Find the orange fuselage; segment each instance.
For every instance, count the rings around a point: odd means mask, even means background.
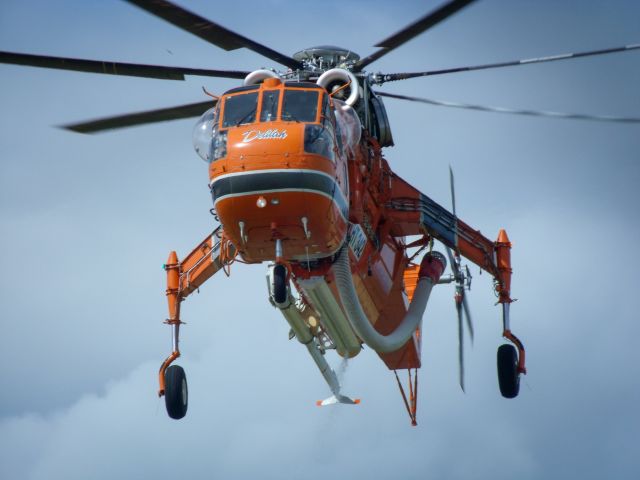
[[[302,261],[326,257],[336,252],[344,242],[348,224],[348,183],[344,166],[347,160],[340,156],[335,141],[335,129],[327,95],[323,88],[312,86],[293,88],[280,82],[266,82],[248,91],[256,100],[233,99],[247,94],[247,90],[224,96],[221,104],[216,135],[226,135],[226,151],[218,152],[222,157],[211,162],[210,177],[214,206],[225,231],[246,261],[257,262],[275,260],[275,239],[282,239],[285,260]],[[288,95],[305,95],[300,101],[287,111]],[[284,101],[267,105],[275,96]],[[255,106],[256,111],[247,115],[244,111]],[[244,109],[234,110],[241,101]]]
[[[406,259],[402,242],[390,235],[391,223],[380,229],[375,226],[381,219],[380,201],[388,192],[388,175],[382,171],[386,165],[378,145],[369,138],[347,152],[341,143],[331,100],[325,89],[310,83],[284,83],[268,78],[262,84],[231,90],[222,97],[216,113],[209,174],[214,207],[226,234],[246,262],[276,261],[276,241],[280,238],[283,249],[281,260],[290,265],[294,278],[324,277],[337,302],[339,298],[329,261],[311,267],[309,262],[330,258],[346,243],[348,231],[351,239],[348,244],[354,268],[353,279],[363,308],[376,329],[385,334],[393,330],[406,314],[407,305],[403,277]],[[395,353],[380,355],[390,368],[414,368],[419,366],[420,341],[417,334]],[[352,356],[358,353],[357,349],[346,354]],[[365,183],[375,185],[372,191]]]

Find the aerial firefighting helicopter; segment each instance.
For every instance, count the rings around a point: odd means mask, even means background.
[[[186,415],[188,395],[184,369],[172,363],[179,357],[180,303],[219,270],[227,271],[234,261],[253,263],[270,262],[267,279],[270,300],[291,326],[291,336],[305,345],[333,393],[319,405],[359,402],[343,394],[336,375],[325,359],[326,351],[335,350],[342,358],[354,358],[365,345],[376,351],[389,369],[409,371],[409,396],[399,384],[412,424],[416,423],[417,370],[420,366],[421,320],[433,285],[454,282],[459,334],[460,385],[464,388],[462,338],[465,320],[470,334],[474,334],[465,292],[471,281],[470,269],[462,264],[462,256],[492,274],[502,311],[504,336],[509,342],[498,349],[498,377],[501,394],[511,399],[518,394],[520,374],[526,373],[524,347],[510,329],[511,277],[510,242],[504,229],[493,242],[457,218],[451,173],[452,211],[445,209],[392,172],[381,150],[394,144],[381,96],[426,101],[374,91],[373,86],[408,78],[563,59],[637,49],[639,45],[560,56],[426,72],[386,74],[364,72],[366,66],[473,2],[452,0],[378,44],[379,49],[364,59],[347,49],[329,46],[309,48],[288,57],[166,1],[128,1],[226,50],[247,48],[285,66],[286,70],[227,71],[128,64],[0,52],[1,62],[100,73],[174,79],[197,75],[242,79],[244,84],[206,102],[68,125],[69,130],[85,133],[201,115],[193,133],[197,153],[209,162],[210,186],[219,226],[182,260],[172,251],[166,264],[169,320],[173,336],[173,352],[162,364],[159,374],[160,395],[164,395],[169,416],[178,419]],[[434,240],[443,243],[446,256],[433,250]],[[452,273],[444,276],[448,258]],[[599,118],[603,120],[634,121],[630,119]]]

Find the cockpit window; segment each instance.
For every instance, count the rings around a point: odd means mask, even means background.
[[[320,155],[335,162],[334,147],[333,137],[331,131],[320,125],[305,125],[304,147],[304,151],[308,153]]]
[[[285,90],[282,114],[282,121],[316,122],[318,103],[318,91],[296,90]]]
[[[263,93],[261,113],[260,116],[260,121],[263,122],[275,121],[277,119],[277,115],[280,90],[268,90]]]
[[[224,109],[223,128],[248,124],[255,122],[257,109],[258,92],[251,92],[253,93],[242,94],[226,97],[225,102]]]
[[[329,98],[327,94],[323,95],[322,107],[323,111],[323,115],[326,119],[328,121],[332,118],[329,100]]]

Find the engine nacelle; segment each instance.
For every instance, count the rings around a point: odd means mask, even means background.
[[[340,68],[333,68],[323,73],[318,79],[316,83],[326,89],[331,94],[333,93],[329,89],[334,83],[339,82],[345,84],[349,83],[349,86],[351,93],[345,101],[346,105],[353,106],[357,102],[360,96],[360,88],[356,76],[350,71]]]
[[[246,86],[258,84],[264,80],[268,78],[276,78],[280,79],[279,75],[275,72],[265,69],[258,69],[248,74],[243,81],[243,85]]]

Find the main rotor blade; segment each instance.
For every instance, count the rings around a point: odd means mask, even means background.
[[[114,129],[172,120],[180,119],[199,116],[207,110],[215,105],[215,100],[208,100],[210,101],[200,102],[178,106],[160,109],[127,114],[103,118],[80,123],[65,125],[60,127],[79,133],[94,133]]]
[[[163,66],[80,59],[73,58],[38,55],[0,51],[0,63],[66,70],[94,73],[174,80],[184,80],[184,75],[192,75],[242,79],[251,72],[225,70],[197,69],[192,68]]]
[[[357,62],[354,67],[355,71],[359,71],[368,65],[437,24],[471,3],[476,0],[452,0],[435,10],[427,14],[415,22],[411,24],[375,45],[381,49],[366,57]]]
[[[408,96],[376,91],[375,94],[380,96],[423,103],[431,105],[473,110],[479,111],[532,116],[550,117],[554,118],[613,122],[626,123],[640,123],[640,117],[621,117],[598,115],[579,114],[549,111],[541,111],[521,109],[514,109],[492,106],[483,106],[470,104],[450,102],[424,98]]]
[[[471,66],[467,66],[421,72],[405,73],[382,74],[381,83],[412,78],[478,70],[498,68],[548,62],[614,53],[640,49],[640,44],[633,44],[625,46],[605,49],[563,54],[541,57],[501,62]]]
[[[211,21],[165,0],[124,0],[144,10],[173,24],[178,27],[195,35],[214,45],[229,51],[241,48],[246,48],[295,70],[302,68],[302,64],[290,57],[280,53]]]

